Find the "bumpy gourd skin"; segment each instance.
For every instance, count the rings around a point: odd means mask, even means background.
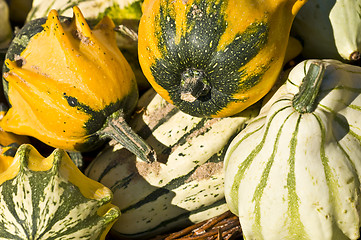
[[[0,239],[62,239],[66,240],[73,239],[93,239],[104,240],[112,226],[120,215],[119,208],[111,203],[113,198],[111,190],[98,182],[87,177],[78,169],[64,150],[56,149],[47,157],[43,157],[31,144],[24,144],[19,147],[10,166],[0,173],[0,208],[2,213],[0,217],[1,226]]]
[[[19,134],[32,136],[54,147],[70,150],[84,151],[93,149],[96,144],[101,142],[97,133],[103,126],[107,117],[118,110],[122,110],[125,115],[130,113],[135,107],[138,97],[138,91],[133,71],[119,50],[116,44],[113,22],[108,17],[104,18],[91,30],[78,8],[74,6],[74,15],[72,19],[58,16],[55,10],[51,11],[47,19],[38,19],[28,23],[17,36],[10,47],[6,57],[3,78],[7,97],[11,106],[1,123],[1,127],[5,130]]]
[[[191,115],[203,117],[223,117],[236,114],[262,98],[272,87],[282,67],[291,25],[295,15],[306,0],[288,0],[268,1],[240,0],[220,0],[216,1],[202,0],[149,0],[144,2],[143,13],[139,28],[139,58],[142,69],[148,80],[157,92],[169,102],[175,105],[181,110]]]

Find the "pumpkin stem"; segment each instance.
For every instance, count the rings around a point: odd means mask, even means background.
[[[205,75],[204,71],[196,69],[190,68],[184,71],[181,76],[181,82],[180,86],[181,92],[181,99],[188,102],[193,102],[198,98],[202,96],[205,96],[209,92],[211,88],[207,83],[205,79]]]
[[[315,101],[319,93],[319,89],[321,85],[325,70],[325,66],[322,61],[318,61],[310,64],[309,68],[299,88],[299,92],[294,96],[292,103],[294,109],[300,113],[310,113],[314,111],[317,105]]]
[[[125,119],[124,114],[121,110],[119,110],[108,117],[104,128],[98,132],[100,138],[110,138],[115,140],[125,148],[134,154],[142,160],[146,162],[151,162],[156,161],[156,152],[137,134],[133,130],[127,123]]]

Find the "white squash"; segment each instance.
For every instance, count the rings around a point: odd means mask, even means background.
[[[361,173],[361,67],[348,65],[335,60],[309,60],[300,63],[290,72],[288,80],[261,109],[260,115],[235,137],[227,150],[225,158],[225,195],[230,210],[238,216],[246,240],[300,239],[323,240],[359,239],[361,195],[360,189]]]
[[[120,217],[113,227],[113,233],[118,236],[129,238],[143,237],[141,239],[150,239],[154,235],[181,228],[193,223],[200,222],[223,213],[228,210],[224,197],[224,182],[223,161],[226,147],[234,136],[243,128],[248,120],[257,115],[259,108],[251,108],[237,116],[219,119],[209,119],[193,117],[180,111],[174,106],[168,103],[151,88],[140,99],[138,106],[141,110],[129,123],[157,153],[158,162],[147,163],[137,158],[119,145],[105,148],[91,163],[85,171],[86,175],[110,188],[114,195],[113,203],[119,207],[122,213]]]

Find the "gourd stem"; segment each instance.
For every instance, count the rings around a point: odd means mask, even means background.
[[[293,108],[300,113],[310,113],[314,111],[317,106],[316,99],[319,93],[319,89],[321,85],[325,70],[325,66],[322,61],[318,61],[310,64],[309,68],[299,88],[299,92],[295,95],[292,101]]]
[[[121,34],[130,38],[134,41],[138,41],[138,36],[137,32],[136,32],[133,30],[129,28],[124,25],[119,25],[114,28],[114,31],[121,33]]]
[[[133,130],[127,123],[125,119],[124,115],[122,111],[117,111],[108,117],[104,128],[99,131],[98,134],[101,138],[110,138],[115,140],[125,148],[137,156],[137,157],[146,162],[151,162],[156,161],[156,154],[154,150],[137,134]]]

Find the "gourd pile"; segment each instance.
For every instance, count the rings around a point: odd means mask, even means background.
[[[56,0],[0,0],[0,53],[2,69],[2,87],[0,98],[0,239],[152,239],[231,211],[239,220],[243,238],[249,240],[298,239],[323,240],[360,239],[361,218],[361,0],[136,0]]]

